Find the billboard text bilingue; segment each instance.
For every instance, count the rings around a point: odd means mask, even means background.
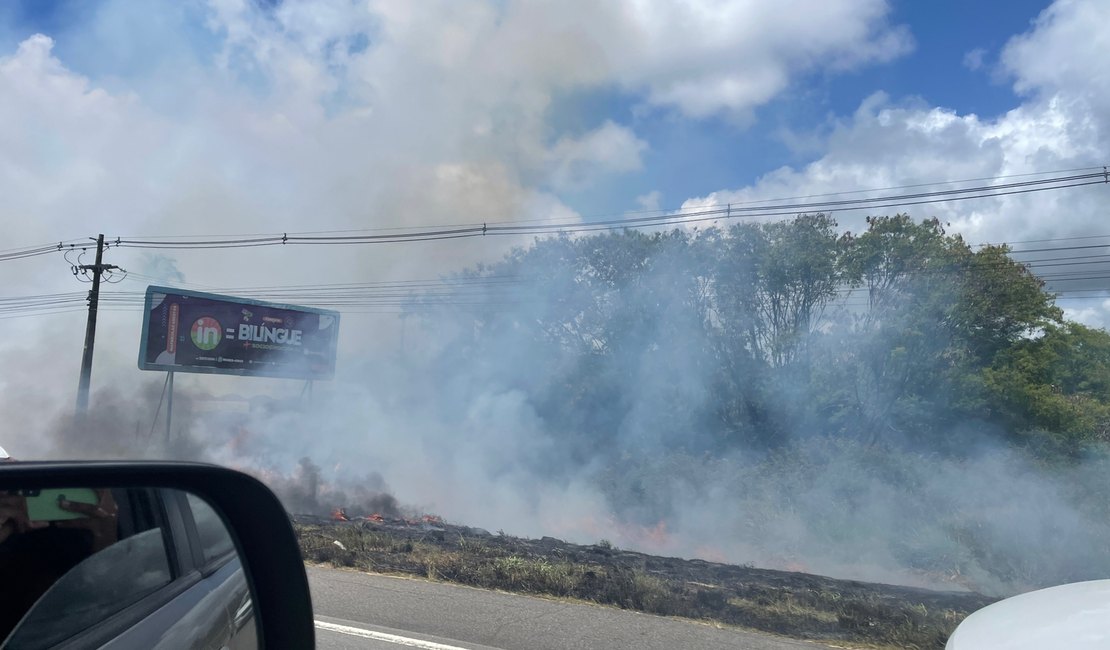
[[[339,314],[333,311],[286,305],[162,287],[151,286],[147,289],[139,366],[143,370],[210,373],[280,377],[309,380],[329,379],[334,375]]]

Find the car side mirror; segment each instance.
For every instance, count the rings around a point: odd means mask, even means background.
[[[205,464],[166,462],[4,462],[0,464],[0,568],[5,580],[0,609],[11,621],[0,620],[0,642],[6,647],[50,647],[60,642],[97,646],[121,640],[126,647],[183,647],[212,642],[233,647],[314,648],[313,612],[304,564],[289,517],[275,495],[257,479],[237,471]],[[29,599],[22,609],[7,602],[26,592]]]

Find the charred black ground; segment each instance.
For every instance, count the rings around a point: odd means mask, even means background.
[[[662,615],[672,615],[745,627],[802,639],[822,640],[885,648],[942,648],[949,634],[965,616],[995,599],[972,593],[946,592],[837,579],[808,574],[657,556],[618,549],[603,541],[592,545],[577,545],[553,538],[527,539],[446,523],[432,517],[410,520],[386,517],[343,522],[311,515],[296,515],[293,522],[306,560],[383,573],[414,575],[480,587],[532,594],[574,598]]]

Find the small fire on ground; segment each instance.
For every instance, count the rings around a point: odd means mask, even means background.
[[[437,515],[425,514],[417,519],[403,517],[397,518],[387,517],[380,513],[373,513],[366,515],[348,515],[347,508],[337,507],[331,511],[330,520],[340,522],[357,522],[362,521],[376,523],[389,523],[397,525],[413,526],[423,524],[435,526],[444,524],[443,519]]]

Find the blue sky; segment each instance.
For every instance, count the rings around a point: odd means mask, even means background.
[[[7,250],[106,235],[108,240],[399,229],[481,222],[571,222],[638,208],[637,197],[656,193],[661,208],[686,208],[974,178],[989,179],[1110,163],[1110,0],[627,0],[0,0],[0,218]],[[420,408],[376,390],[400,361],[438,358],[459,340],[446,321],[402,317],[390,287],[381,310],[344,310],[339,344],[344,360],[336,390],[353,408],[310,445],[313,458],[356,458],[355,467],[391,467],[385,478],[411,503],[433,504],[446,515],[481,526],[479,510],[494,508],[512,522],[542,511],[546,521],[574,521],[599,502],[572,485],[500,500],[472,470],[511,459],[517,438],[546,435],[525,391],[511,385],[486,385],[483,366],[455,377],[459,408]],[[120,285],[107,286],[99,315],[94,388],[155,397],[139,409],[94,397],[147,429],[162,382],[134,367],[142,319],[117,292],[140,294],[148,284],[178,284],[216,292],[312,285],[414,287],[498,260],[534,240],[521,235],[360,246],[284,246],[223,249],[110,248],[105,260],[130,272]],[[40,311],[0,321],[0,408],[20,458],[44,453],[48,432],[71,413],[86,316],[78,303],[70,313]],[[935,217],[970,243],[1072,238],[1110,242],[1110,183],[1088,188],[910,207],[913,218]],[[65,259],[53,253],[6,261],[11,296],[84,295]],[[1110,326],[1108,281],[1074,276],[1053,281],[1075,294],[1060,299],[1067,317],[1094,326]],[[299,388],[276,380],[180,376],[178,388],[206,395],[296,395]],[[305,451],[272,447],[259,460],[292,469]],[[866,214],[841,209],[834,214],[842,228],[858,232]],[[429,395],[419,362],[400,376]],[[496,363],[527,357],[510,346]],[[537,305],[529,298],[516,315],[529,319]],[[259,441],[285,425],[266,422]],[[459,449],[429,442],[466,439]],[[977,65],[967,66],[969,52],[982,52]]]
[[[830,86],[830,104],[839,112],[855,103],[871,89],[882,89],[896,97],[920,96],[928,103],[953,108],[962,113],[972,112],[990,117],[1014,107],[1016,99],[1008,79],[992,80],[990,70],[1001,49],[1011,37],[1029,30],[1032,22],[1050,3],[1043,0],[1014,0],[971,2],[956,0],[936,0],[925,2],[902,0],[893,4],[892,22],[909,25],[917,45],[913,52],[886,66],[874,66],[855,75],[846,75]],[[984,68],[973,72],[964,65],[965,54],[978,48],[985,50]]]
[[[888,63],[865,66],[855,71],[814,73],[795,80],[789,90],[757,111],[757,123],[740,129],[726,118],[697,121],[676,120],[669,111],[649,111],[637,120],[633,115],[639,99],[615,93],[594,93],[568,100],[570,114],[586,129],[583,115],[612,114],[619,120],[634,120],[638,130],[648,134],[653,148],[645,156],[645,173],[617,186],[599,187],[575,197],[584,210],[618,211],[631,198],[657,189],[663,196],[661,208],[673,208],[689,195],[703,195],[717,189],[754,181],[759,175],[780,166],[801,164],[814,157],[814,151],[794,150],[783,139],[784,130],[804,137],[822,132],[830,119],[852,113],[866,97],[882,90],[896,101],[922,102],[991,118],[1015,107],[1018,101],[1009,79],[992,71],[1001,49],[1012,36],[1024,32],[1049,2],[1038,0],[975,2],[940,0],[929,2],[902,0],[892,3],[891,23],[907,25],[914,39],[914,50]],[[983,67],[974,71],[964,64],[965,54],[977,49],[984,50]]]
[[[17,0],[0,3],[0,216],[10,248],[91,236],[205,235],[398,228],[461,223],[538,220],[567,222],[639,208],[637,197],[656,193],[662,208],[703,206],[963,179],[1000,177],[1110,164],[1110,3],[1104,0],[957,2],[886,0],[324,0],[260,4],[246,0]],[[111,261],[134,273],[131,291],[155,276],[213,288],[428,279],[495,261],[532,238],[488,238],[366,248],[247,249],[232,252],[111,250]],[[937,217],[972,243],[1109,235],[1106,185],[910,208],[914,218]],[[35,384],[23,377],[14,404],[71,380],[68,369],[26,355],[33,349],[80,357],[81,313],[46,320],[7,320],[0,357],[10,367],[35,367]],[[405,328],[392,314],[349,315],[342,345],[392,354]],[[11,262],[22,294],[74,292],[77,288],[63,261],[43,256]],[[97,344],[123,353],[99,357],[121,377],[134,375],[135,314],[106,311]],[[1062,303],[1069,317],[1094,326],[1110,325],[1110,292],[1093,282],[1068,289],[1097,290]],[[836,212],[841,227],[858,232],[865,213]],[[75,351],[27,345],[26,341],[73,339]],[[981,51],[978,68],[966,64],[972,51]]]
[[[226,233],[340,229],[544,219],[584,219],[642,208],[637,197],[652,196],[662,209],[1101,165],[1110,160],[1110,80],[1105,65],[1110,4],[1096,0],[978,2],[886,0],[657,0],[648,4],[627,0],[428,0],[419,3],[358,0],[264,3],[249,0],[49,1],[23,0],[0,5],[0,110],[5,123],[0,181],[22,189],[8,200],[36,218],[23,222],[22,238],[33,242],[68,238],[85,227],[79,217],[93,205],[100,229],[122,233]],[[1090,234],[1098,225],[1096,195],[1073,192],[1064,199],[1030,197],[918,209],[920,216],[940,216],[973,242]],[[498,257],[508,240],[454,247],[441,270]],[[380,262],[399,275],[415,260],[401,255]],[[214,270],[182,259],[181,271],[190,277]],[[845,215],[843,226],[857,229],[862,215]]]
[[[631,127],[648,145],[639,172],[619,175],[610,182],[561,190],[560,197],[583,215],[607,214],[636,208],[635,197],[658,191],[662,207],[677,207],[685,198],[750,183],[763,174],[782,165],[799,166],[820,155],[819,147],[800,145],[820,139],[834,121],[852,113],[865,98],[881,90],[895,103],[924,103],[991,118],[1018,104],[1010,79],[994,70],[1001,47],[1014,35],[1028,30],[1033,19],[1049,4],[1042,0],[1012,0],[993,2],[920,2],[901,0],[892,3],[886,20],[892,25],[905,25],[912,36],[913,50],[890,61],[860,65],[850,70],[810,70],[794,77],[785,91],[754,109],[755,120],[739,125],[727,113],[687,120],[669,106],[645,106],[640,94],[612,84],[556,94],[549,117],[551,133],[585,133],[607,118]],[[151,83],[152,78],[175,73],[183,65],[210,66],[219,50],[219,35],[209,27],[203,6],[163,2],[157,9],[123,20],[118,12],[102,12],[105,2],[18,0],[0,11],[0,48],[9,53],[30,34],[43,33],[56,39],[54,51],[67,67],[108,88],[138,90],[150,103],[176,104],[177,93]],[[977,49],[982,51],[982,67],[972,70],[965,63],[965,55]]]

